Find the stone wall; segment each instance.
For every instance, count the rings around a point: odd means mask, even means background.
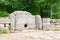
[[[10,20],[7,16],[7,18],[1,18],[0,16],[0,33],[4,33],[7,32],[7,34],[10,30],[9,29]]]
[[[53,30],[58,29],[60,30],[60,19],[55,19],[45,18],[41,18],[41,16],[39,15],[31,15],[31,13],[24,11],[16,11],[12,13],[8,16],[10,17],[4,18],[0,18],[0,28],[2,24],[3,25],[3,27],[5,22],[8,26],[8,23],[11,23],[12,28],[11,26],[11,32],[14,32],[16,29],[17,31],[30,29],[32,30],[33,29],[36,30],[34,29],[45,30],[51,30],[55,29]]]
[[[43,30],[47,30],[51,25],[50,23],[51,19],[49,18],[43,18],[42,21],[43,23],[43,27],[42,25],[43,29]]]
[[[51,27],[50,25],[49,30],[60,30],[60,19],[51,19]]]
[[[0,16],[0,27],[4,27],[4,25],[5,23],[6,27],[8,27],[10,22],[10,19],[8,18],[1,18]]]
[[[12,31],[17,30],[23,30],[30,29],[34,29],[47,30],[51,30],[53,28],[59,28],[60,26],[60,19],[55,19],[45,18],[41,18],[40,15],[34,15],[36,16],[32,15],[31,14],[31,13],[24,11],[16,11],[12,13],[11,13],[9,17],[11,19],[11,23],[12,27],[11,29]]]
[[[31,29],[35,29],[36,27],[35,20],[35,16],[31,15],[31,13],[24,11],[16,11],[12,13],[11,13],[9,17],[10,17],[11,21],[12,28],[13,32],[14,30],[18,30]]]
[[[47,18],[43,18],[43,30],[60,30],[60,19],[53,19]]]

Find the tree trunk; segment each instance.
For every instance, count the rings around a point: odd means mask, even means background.
[[[50,7],[51,13],[50,18],[52,18],[53,12],[53,6],[51,4],[51,9]]]

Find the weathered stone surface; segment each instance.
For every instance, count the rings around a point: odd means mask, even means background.
[[[51,19],[49,18],[43,18],[43,30],[48,30],[48,28],[52,25],[50,23]]]
[[[36,26],[38,29],[42,29],[42,20],[40,16],[41,15],[36,15],[35,18]]]
[[[11,26],[11,32],[13,32],[15,27],[15,16],[12,12],[9,16],[9,19],[11,20],[11,24],[12,28]]]
[[[60,20],[58,19],[48,19],[50,20],[46,19],[46,21],[44,17],[43,22],[43,30],[51,30],[56,31],[60,30]]]
[[[51,26],[47,29],[52,30],[56,30],[54,31],[60,30],[60,19],[51,19]]]
[[[8,17],[6,18],[1,17],[3,18],[1,18],[0,16],[0,24],[3,23],[3,24],[6,23],[10,23],[10,19]]]
[[[35,29],[35,16],[27,15],[20,15],[23,17],[18,17],[18,15],[15,17],[17,18],[16,21],[16,29],[20,30],[27,29]],[[27,25],[27,27],[24,26]],[[24,18],[24,16],[25,16],[25,17]]]
[[[29,12],[23,11],[16,11],[12,13],[11,12],[10,16],[12,28],[12,30],[16,29],[17,30],[30,29],[35,29],[36,28],[35,23],[35,16],[31,15]]]

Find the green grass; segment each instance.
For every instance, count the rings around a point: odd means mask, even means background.
[[[10,32],[7,31],[10,31],[5,28],[0,28],[0,34],[6,34]]]
[[[49,30],[56,31],[60,31],[60,28],[59,27],[55,27],[53,28],[49,28]]]
[[[7,34],[8,32],[8,30],[4,29],[2,30],[2,34]]]

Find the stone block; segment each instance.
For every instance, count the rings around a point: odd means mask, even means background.
[[[39,29],[42,29],[42,20],[40,15],[36,15],[35,18],[36,27]]]
[[[43,18],[43,30],[48,30],[49,27],[50,29],[51,24],[50,23],[51,19],[49,18]]]

